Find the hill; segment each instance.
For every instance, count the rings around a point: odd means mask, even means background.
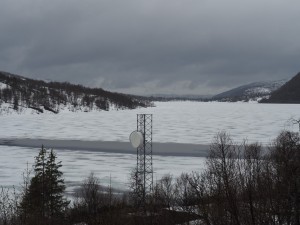
[[[169,101],[197,101],[201,102],[208,101],[210,100],[212,96],[208,95],[185,95],[167,94],[154,94],[156,95],[146,96],[144,98],[150,101],[168,102]]]
[[[260,102],[265,103],[300,103],[300,72],[296,75],[289,81],[280,88],[272,93],[270,97],[268,99],[264,99]]]
[[[260,100],[260,99],[269,97],[271,93],[281,87],[286,81],[287,80],[282,80],[278,81],[274,81],[256,82],[241,86],[219,94],[212,97],[214,98],[211,99],[218,101],[228,101],[232,102],[237,101],[245,101],[256,100],[254,101]]]
[[[26,78],[21,76],[0,71],[0,113],[10,113],[14,111],[20,113],[30,110],[32,112],[41,113],[45,112],[58,113],[63,110],[74,111],[83,111],[87,112],[93,110],[105,110],[107,111],[111,109],[133,109],[139,107],[146,107],[151,106],[151,102],[143,99],[123,94],[106,91],[100,88],[90,88],[80,85],[76,85],[65,82],[48,82]]]

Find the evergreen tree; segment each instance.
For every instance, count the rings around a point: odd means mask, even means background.
[[[45,200],[44,202],[45,196],[45,174],[46,154],[46,150],[42,145],[42,147],[39,153],[35,158],[34,171],[34,175],[31,179],[29,185],[25,191],[23,198],[20,205],[21,209],[22,212],[21,217],[24,223],[26,223],[31,216],[36,216],[34,217],[40,218],[44,217],[45,213]]]
[[[53,224],[53,221],[56,221],[56,225],[62,217],[64,210],[68,205],[69,203],[63,196],[65,189],[64,181],[62,178],[63,173],[60,170],[61,162],[56,162],[56,155],[53,150],[47,151],[43,145],[37,157],[35,157],[34,171],[34,175],[31,180],[29,185],[23,197],[20,205],[21,211],[21,218],[24,224]]]
[[[64,180],[62,177],[63,173],[60,170],[61,166],[62,168],[61,162],[56,162],[57,157],[56,156],[55,152],[51,149],[48,155],[45,173],[46,171],[47,185],[47,189],[48,193],[47,194],[47,203],[48,207],[47,211],[49,212],[51,217],[61,215],[61,214],[67,206],[69,202],[64,198],[63,194],[65,190],[65,187]]]

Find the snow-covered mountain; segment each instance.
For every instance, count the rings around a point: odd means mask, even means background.
[[[94,110],[105,110],[107,111],[111,109],[133,109],[139,107],[146,107],[151,106],[151,102],[137,97],[106,91],[100,88],[89,88],[78,85],[74,85],[69,83],[51,82],[47,82],[39,80],[35,80],[12,74],[0,71],[0,114],[5,114],[14,112],[21,113],[29,112],[32,113],[42,113],[47,112],[54,113],[58,113],[62,111],[82,111],[86,112]]]
[[[272,92],[278,89],[288,81],[286,80],[281,80],[277,81],[274,81],[256,82],[241,86],[219,94],[214,96],[212,100],[223,101],[252,101],[257,101],[263,98],[268,98]]]

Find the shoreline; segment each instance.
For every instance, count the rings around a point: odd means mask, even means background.
[[[136,149],[133,148],[129,142],[107,141],[93,141],[71,140],[62,140],[40,139],[36,139],[20,138],[14,139],[0,139],[0,145],[5,146],[16,146],[21,147],[40,148],[43,144],[45,148],[50,148],[64,150],[75,150],[100,152],[111,153],[132,154],[136,154]],[[207,157],[209,150],[209,145],[196,144],[176,143],[158,143],[154,142],[153,145],[153,155],[164,156],[170,156],[193,157]]]

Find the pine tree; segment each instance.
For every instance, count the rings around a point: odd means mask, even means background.
[[[64,179],[62,177],[63,173],[60,170],[61,166],[62,168],[61,162],[56,162],[57,157],[56,156],[55,152],[51,149],[48,156],[46,166],[46,171],[45,169],[47,181],[47,201],[48,207],[47,211],[50,213],[50,217],[59,216],[60,216],[69,203],[64,197],[63,194],[66,188],[64,183]]]
[[[62,167],[61,162],[56,162],[56,155],[53,150],[47,151],[43,145],[37,157],[35,157],[34,171],[34,175],[31,180],[29,185],[23,197],[20,205],[21,211],[21,218],[24,224],[41,224],[41,220],[43,224],[53,224],[53,221],[58,221],[62,216],[65,208],[68,206],[69,202],[63,196],[65,189],[64,181],[62,177],[63,173],[59,170]]]
[[[34,176],[31,178],[30,183],[25,192],[21,202],[20,207],[22,212],[21,216],[24,223],[28,222],[29,217],[34,216],[37,218],[43,218],[45,214],[45,187],[45,176],[46,154],[46,150],[42,145],[42,147],[39,153],[35,158],[34,171]]]

